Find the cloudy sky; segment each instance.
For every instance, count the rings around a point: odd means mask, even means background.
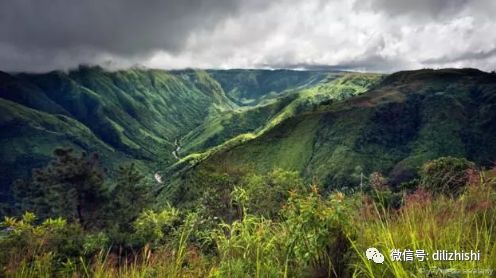
[[[43,71],[72,68],[80,64],[97,64],[109,68],[124,68],[136,65],[154,68],[174,69],[183,68],[328,68],[387,72],[402,69],[413,69],[427,67],[476,67],[485,70],[496,69],[496,0],[273,0],[144,0],[0,0],[0,71]]]

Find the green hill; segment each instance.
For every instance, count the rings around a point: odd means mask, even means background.
[[[214,79],[218,81],[230,99],[240,105],[252,105],[257,104],[265,100],[312,86],[328,78],[330,73],[325,71],[302,71],[286,70],[282,69],[278,70],[258,70],[234,69],[232,70],[209,70],[207,71]],[[338,71],[336,74],[340,74]]]
[[[101,153],[105,163],[109,164],[118,160],[124,161],[132,159],[124,154],[116,151],[113,147],[107,144],[93,134],[86,126],[75,120],[62,114],[54,115],[28,108],[19,104],[4,99],[0,99],[0,106],[2,113],[0,113],[0,146],[3,148],[0,154],[2,173],[0,180],[1,184],[7,187],[13,179],[28,176],[32,168],[44,166],[51,160],[51,154],[55,146],[65,146],[80,150],[84,150]]]
[[[322,78],[318,83],[283,91],[282,96],[278,96],[267,99],[268,95],[265,95],[266,100],[255,106],[243,107],[222,113],[217,117],[205,122],[201,125],[187,134],[182,138],[182,142],[184,150],[183,153],[189,153],[204,150],[210,147],[221,145],[225,141],[234,138],[238,135],[248,133],[259,132],[267,129],[275,123],[285,118],[292,116],[301,111],[310,107],[315,107],[320,103],[334,99],[341,99],[365,92],[367,88],[376,82],[380,75],[372,74],[336,73],[328,73],[325,78]],[[251,70],[247,72],[248,77],[253,74]],[[320,78],[322,73],[318,73],[317,77]]]
[[[2,148],[0,167],[5,173],[0,180],[1,192],[6,193],[14,179],[29,175],[31,169],[43,165],[50,159],[52,150],[58,146],[69,146],[75,149],[100,153],[110,173],[120,164],[131,160],[151,174],[159,170],[167,176],[166,186],[171,183],[181,186],[178,178],[204,168],[249,166],[262,173],[277,168],[296,170],[306,178],[316,180],[330,188],[356,185],[361,177],[377,170],[388,176],[397,184],[415,177],[418,166],[427,160],[447,155],[465,157],[482,165],[491,165],[496,154],[496,75],[470,69],[421,70],[395,73],[388,76],[357,73],[277,70],[189,70],[171,71],[134,69],[110,72],[97,67],[81,67],[74,71],[39,74],[0,74],[0,138]]]
[[[308,179],[315,179],[329,188],[358,185],[361,174],[367,175],[375,171],[388,175],[396,185],[415,177],[418,167],[425,161],[443,156],[465,157],[482,165],[492,165],[496,156],[496,75],[470,69],[457,70],[447,69],[443,70],[425,70],[395,73],[385,78],[382,82],[366,93],[335,101],[321,101],[316,105],[305,106],[284,119],[272,124],[263,132],[236,144],[230,144],[207,154],[196,168],[211,168],[218,164],[234,168],[248,164],[260,172],[267,172],[274,168],[280,168],[299,171]],[[316,94],[312,92],[310,96],[314,98]]]
[[[5,174],[0,179],[1,192],[5,193],[14,179],[27,176],[33,168],[43,165],[51,158],[53,149],[59,146],[69,146],[77,150],[94,151],[100,153],[111,172],[119,164],[129,161],[137,162],[152,173],[159,169],[164,169],[176,161],[173,151],[177,149],[176,142],[184,142],[189,145],[183,147],[187,151],[203,151],[209,147],[217,145],[242,133],[254,130],[262,126],[276,113],[285,107],[287,101],[278,98],[291,95],[290,90],[311,85],[328,75],[320,72],[252,70],[242,71],[218,71],[186,70],[174,71],[135,69],[110,72],[98,67],[81,66],[76,70],[65,72],[52,72],[44,74],[11,74],[0,72],[0,139],[2,146],[0,167]],[[244,107],[238,107],[248,95],[237,95],[232,92],[245,92],[254,88],[258,90],[251,96],[257,100],[252,104],[243,103]],[[229,83],[228,78],[235,73],[239,81]],[[256,85],[245,82],[253,77],[258,80]],[[256,106],[262,99],[264,104]]]

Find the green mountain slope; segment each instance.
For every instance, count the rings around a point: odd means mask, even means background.
[[[119,161],[130,161],[135,159],[118,152],[93,134],[86,126],[75,120],[61,114],[53,115],[35,110],[0,98],[0,143],[1,148],[0,157],[2,173],[0,177],[1,192],[7,192],[10,184],[14,179],[27,176],[33,168],[44,166],[51,160],[51,154],[55,146],[65,146],[80,151],[98,152],[102,155],[104,164],[110,165]]]
[[[218,81],[230,99],[240,105],[253,105],[261,102],[265,100],[312,86],[328,78],[330,72],[320,71],[302,71],[286,70],[282,69],[278,70],[256,70],[234,69],[232,70],[208,70],[208,72],[214,79]]]
[[[198,169],[220,165],[226,167],[251,166],[262,173],[277,167],[299,171],[306,179],[316,179],[329,188],[356,185],[361,175],[379,171],[389,176],[396,184],[414,177],[418,166],[427,160],[446,155],[462,156],[483,165],[490,165],[496,155],[496,75],[469,69],[423,70],[397,73],[387,76],[356,73],[246,70],[208,71],[192,70],[170,71],[137,69],[109,72],[97,67],[81,67],[75,71],[40,74],[14,74],[0,73],[0,135],[2,160],[0,166],[7,173],[0,181],[3,193],[7,192],[12,180],[29,174],[30,170],[46,163],[55,147],[63,145],[82,150],[99,152],[110,170],[125,161],[135,161],[152,174],[159,169],[167,175],[167,183]]]
[[[184,136],[181,140],[183,147],[182,153],[187,154],[192,152],[204,150],[210,147],[221,145],[225,141],[233,138],[241,134],[257,132],[268,129],[271,126],[285,118],[291,117],[303,110],[315,107],[322,102],[345,98],[365,92],[371,86],[382,76],[375,74],[342,73],[328,73],[323,79],[320,72],[317,77],[321,78],[319,83],[302,87],[304,88],[297,87],[282,96],[267,99],[263,102],[253,107],[243,107],[222,113],[217,117],[204,123]],[[251,75],[251,71],[248,71],[248,75]]]
[[[203,151],[209,147],[217,145],[244,132],[250,132],[264,125],[274,115],[284,108],[288,101],[279,98],[285,95],[291,99],[288,89],[309,86],[327,75],[321,72],[274,71],[254,70],[237,72],[236,76],[241,80],[247,80],[254,76],[261,80],[256,86],[256,98],[264,100],[264,105],[239,107],[237,103],[243,103],[242,99],[225,93],[223,86],[232,91],[245,91],[248,87],[244,81],[228,85],[226,79],[219,78],[225,72],[228,77],[232,71],[217,71],[189,70],[173,71],[134,69],[110,72],[98,67],[82,67],[66,72],[52,72],[44,74],[10,74],[0,72],[0,99],[4,108],[0,111],[1,127],[0,139],[4,142],[1,152],[6,158],[0,162],[0,168],[9,173],[0,180],[1,192],[6,192],[13,179],[28,175],[32,168],[42,165],[51,157],[52,150],[58,146],[70,146],[77,149],[101,153],[108,167],[112,168],[128,160],[136,161],[152,172],[167,167],[176,161],[176,142],[185,142],[184,151]]]
[[[307,107],[294,115],[275,124],[265,132],[241,143],[232,145],[209,154],[207,159],[198,167],[209,167],[217,165],[229,165],[233,168],[244,165],[250,165],[262,173],[277,167],[299,171],[309,179],[316,179],[329,188],[358,185],[361,174],[367,175],[374,171],[378,171],[388,175],[397,184],[415,176],[417,167],[427,160],[449,155],[465,157],[483,165],[490,165],[496,156],[496,75],[469,69],[461,70],[446,69],[437,71],[427,70],[395,73],[389,76],[372,90],[366,93],[340,101],[322,101],[319,105]]]
[[[181,76],[175,76],[163,71],[142,71],[136,70],[116,72],[106,72],[97,68],[83,68],[68,74],[58,73],[52,73],[44,75],[22,75],[23,80],[32,83],[45,92],[47,96],[64,108],[70,116],[85,124],[105,142],[130,155],[150,159],[161,153],[156,151],[168,147],[174,139],[198,125],[206,118],[213,116],[216,112],[231,108],[232,104],[226,98],[216,82],[203,72],[194,72],[186,79]]]
[[[258,137],[287,119],[298,117],[306,111],[315,111],[320,105],[325,105],[361,94],[377,84],[384,77],[379,74],[345,73],[329,73],[327,78],[316,84],[307,88],[298,90],[284,97],[272,99],[268,104],[260,105],[252,108],[240,109],[226,113],[214,120],[206,122],[183,138],[183,145],[187,153],[210,146],[216,145],[202,154],[194,153],[187,156],[174,166],[181,168],[182,165],[205,159],[210,155],[222,150],[228,149],[244,141]],[[256,119],[264,119],[257,122]],[[214,145],[219,142],[223,144]],[[218,139],[222,137],[224,141]]]

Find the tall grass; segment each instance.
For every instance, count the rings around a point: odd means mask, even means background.
[[[242,221],[237,221],[230,225],[223,225],[222,228],[214,232],[214,239],[217,244],[220,263],[214,274],[219,277],[281,277],[284,270],[284,258],[282,250],[284,246],[281,240],[284,236],[278,224],[266,219],[247,215]]]
[[[195,227],[197,220],[197,215],[193,214],[189,214],[181,228],[177,234],[177,241],[173,243],[172,248],[163,248],[153,252],[148,245],[144,247],[140,255],[134,256],[129,262],[126,258],[124,262],[116,263],[115,259],[107,253],[100,252],[96,257],[93,263],[87,268],[85,261],[81,262],[85,269],[84,273],[86,277],[99,277],[103,278],[124,277],[138,278],[153,277],[199,277],[206,276],[209,270],[201,255],[193,248],[188,246],[188,241]]]
[[[374,202],[369,204],[356,219],[355,226],[361,236],[353,241],[353,247],[359,259],[355,264],[355,276],[362,277],[424,277],[428,271],[437,273],[444,272],[458,273],[465,277],[481,277],[481,274],[467,272],[467,270],[496,270],[496,246],[495,242],[496,228],[496,193],[492,185],[487,183],[479,183],[468,186],[464,194],[455,199],[444,196],[433,196],[429,193],[421,189],[412,194],[405,197],[405,203],[400,210],[388,210],[379,206]],[[433,260],[431,255],[438,250],[480,252],[480,261],[447,261]],[[393,249],[406,250],[423,250],[429,254],[428,260],[420,261],[414,256],[414,262],[399,261],[392,261],[390,253]],[[376,247],[385,255],[384,265],[376,264],[366,258],[364,252],[369,247]]]
[[[74,261],[57,261],[55,255],[49,251],[29,256],[29,260],[22,260],[22,253],[11,264],[3,265],[2,275],[8,277],[142,277],[345,277],[428,277],[427,271],[433,272],[435,277],[442,276],[471,277],[489,276],[489,272],[481,273],[463,272],[469,270],[496,270],[496,191],[494,182],[482,179],[467,186],[464,193],[456,197],[432,194],[422,189],[403,196],[403,204],[399,209],[387,206],[386,194],[376,191],[377,196],[358,194],[352,196],[336,193],[326,197],[321,195],[316,187],[305,193],[292,192],[276,220],[248,213],[243,207],[242,218],[228,224],[222,223],[208,229],[207,234],[214,247],[209,251],[204,250],[192,241],[199,220],[197,214],[189,214],[168,242],[152,248],[148,244],[134,255],[119,255],[104,249],[91,258],[80,258]],[[422,250],[431,255],[437,250],[480,252],[481,261],[436,261],[432,259],[421,261],[415,258],[412,262],[391,261],[390,253],[393,249],[406,250]],[[384,264],[377,264],[365,258],[365,250],[370,247],[376,247],[385,255]]]
[[[126,277],[136,278],[153,277],[203,277],[208,275],[209,269],[207,268],[208,264],[204,262],[195,255],[194,250],[189,249],[184,251],[185,257],[188,256],[187,261],[188,267],[183,267],[182,264],[187,262],[182,260],[172,252],[168,252],[164,250],[153,252],[149,249],[145,248],[140,256],[130,261],[125,261],[120,264],[116,264],[114,260],[111,256],[97,256],[94,262],[84,269],[83,273],[83,277],[99,277],[103,278]],[[179,262],[180,267],[177,266]]]

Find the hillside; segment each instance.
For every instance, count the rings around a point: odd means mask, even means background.
[[[256,70],[234,69],[232,70],[208,70],[207,72],[216,80],[217,80],[224,90],[228,98],[240,105],[254,105],[270,98],[297,91],[300,89],[312,86],[328,78],[330,72],[324,71],[302,71],[286,70],[282,69],[278,70]]]
[[[218,71],[186,70],[174,71],[135,69],[110,72],[98,67],[82,67],[68,72],[52,72],[44,74],[11,74],[0,72],[0,138],[2,149],[0,153],[0,167],[5,174],[0,178],[0,192],[6,193],[13,180],[28,176],[33,168],[44,165],[51,159],[53,150],[59,146],[68,146],[78,150],[100,153],[111,174],[118,165],[132,160],[151,173],[157,170],[166,168],[177,160],[173,152],[177,148],[176,144],[185,136],[185,151],[203,151],[209,147],[217,145],[244,132],[250,132],[262,126],[276,113],[285,107],[288,102],[280,98],[291,97],[293,91],[314,84],[328,75],[322,72],[252,70],[242,71]],[[245,103],[240,107],[247,95],[237,95],[232,92],[244,92],[255,88],[253,98],[257,100],[252,104]],[[234,73],[238,81],[229,84],[228,79]],[[262,99],[265,104],[256,106]],[[245,81],[253,79],[255,83]]]
[[[207,71],[190,70],[172,71],[134,69],[123,71],[109,72],[97,67],[81,67],[75,71],[40,74],[14,74],[0,73],[0,139],[2,143],[1,168],[6,170],[1,180],[2,192],[6,192],[14,179],[29,175],[31,169],[46,164],[54,148],[61,145],[101,154],[106,167],[112,172],[118,164],[133,161],[151,174],[159,169],[176,183],[178,177],[199,169],[227,165],[231,167],[252,167],[262,173],[278,168],[298,171],[307,179],[313,179],[330,188],[356,185],[362,175],[378,171],[390,177],[397,184],[415,177],[418,166],[430,159],[448,155],[464,157],[483,165],[490,165],[495,155],[495,75],[475,70],[425,70],[394,73],[384,78],[380,75],[357,73],[247,70]]]
[[[316,180],[330,188],[359,185],[360,174],[367,175],[377,170],[391,178],[395,185],[415,177],[419,166],[428,160],[443,156],[465,157],[481,165],[492,165],[496,156],[496,75],[470,69],[457,70],[447,69],[444,70],[425,70],[395,73],[389,76],[367,93],[339,101],[326,101],[288,117],[259,135],[209,154],[207,159],[196,167],[212,169],[216,165],[228,165],[233,168],[249,165],[261,172],[267,172],[274,168],[280,168],[299,171],[308,179]]]
[[[243,107],[222,113],[217,117],[205,122],[181,138],[184,149],[184,154],[205,150],[211,147],[222,145],[226,140],[234,138],[238,135],[249,133],[257,133],[270,128],[274,124],[286,118],[291,117],[306,109],[311,109],[319,104],[323,102],[350,97],[364,92],[378,80],[382,76],[375,74],[337,73],[328,73],[324,79],[317,83],[304,87],[296,87],[289,91],[284,91],[282,96],[270,98],[265,94],[266,100],[255,106]],[[249,70],[248,76],[252,74]]]

